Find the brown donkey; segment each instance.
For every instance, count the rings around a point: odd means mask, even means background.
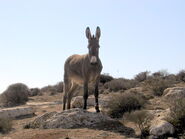
[[[95,99],[95,106],[96,112],[100,112],[98,102],[98,93],[99,95],[98,88],[99,80],[102,69],[103,68],[101,62],[99,58],[99,40],[101,32],[99,27],[97,27],[95,36],[93,35],[92,37],[89,27],[87,27],[86,30],[86,36],[88,40],[88,54],[84,55],[73,55],[68,58],[65,63],[64,68],[64,87],[63,106],[63,110],[65,110],[66,106],[66,100],[67,102],[67,109],[70,109],[71,101],[72,97],[74,96],[74,92],[77,87],[79,86],[83,86],[84,90],[84,96],[83,94],[84,102],[83,109],[86,109],[87,105],[88,93],[88,84],[93,84],[95,87],[94,93]]]

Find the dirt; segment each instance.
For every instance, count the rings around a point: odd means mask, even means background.
[[[7,134],[1,135],[0,133],[0,139],[124,139],[135,136],[135,131],[131,128],[129,127],[134,127],[133,123],[128,123],[122,126],[124,127],[119,129],[117,125],[109,125],[107,122],[107,125],[100,125],[99,127],[92,129],[93,128],[88,128],[68,129],[23,129],[24,125],[39,116],[47,112],[57,111],[58,112],[62,110],[62,104],[48,105],[50,104],[46,103],[42,105],[34,105],[31,107],[35,108],[36,112],[35,111],[35,116],[25,117],[20,118],[22,119],[14,119],[13,122],[13,127],[12,131]],[[59,94],[51,96],[44,94],[46,95],[31,97],[29,101],[29,102],[33,104],[33,103],[50,102],[60,102],[62,98],[62,94]],[[93,107],[92,109],[91,107],[90,111],[94,111]]]

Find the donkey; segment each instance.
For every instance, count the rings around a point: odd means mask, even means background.
[[[88,85],[93,83],[94,87],[95,105],[96,112],[100,112],[99,108],[98,99],[99,91],[98,87],[100,78],[100,74],[102,70],[103,67],[99,57],[99,48],[100,48],[99,44],[99,40],[101,33],[100,29],[98,26],[96,29],[96,35],[91,36],[91,32],[89,27],[87,27],[85,33],[86,31],[86,36],[88,40],[88,54],[82,55],[76,55],[76,54],[69,57],[66,61],[64,67],[64,87],[63,106],[63,110],[65,110],[66,108],[66,101],[67,103],[67,109],[69,109],[71,104],[71,100],[75,93],[73,92],[75,91],[77,87],[82,86],[84,91],[83,97],[84,101],[83,105],[83,109],[87,109],[88,89]]]

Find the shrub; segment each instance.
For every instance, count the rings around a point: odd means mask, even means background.
[[[115,79],[111,81],[106,83],[105,86],[105,88],[111,90],[109,91],[114,91],[125,90],[135,87],[137,84],[138,83],[134,80],[132,80],[121,78],[117,79]]]
[[[172,103],[171,111],[169,117],[167,118],[167,122],[168,121],[175,126],[177,132],[180,133],[185,132],[185,98],[179,98],[175,100]]]
[[[29,96],[35,96],[39,95],[40,91],[40,89],[38,88],[31,88],[29,92]]]
[[[169,75],[169,73],[165,70],[160,70],[162,71],[155,72],[151,75],[154,77],[165,77]]]
[[[107,74],[103,74],[101,75],[100,76],[100,83],[105,84],[105,83],[110,81],[114,79],[113,77]]]
[[[179,81],[181,81],[185,82],[185,70],[181,70],[176,76]]]
[[[12,128],[12,120],[4,118],[0,118],[0,133],[8,133]]]
[[[162,95],[164,90],[169,87],[172,87],[174,83],[174,81],[166,79],[164,79],[160,77],[154,77],[147,79],[143,84],[143,88],[145,88],[147,90],[152,90],[153,94],[156,96],[160,96]]]
[[[143,107],[146,101],[141,94],[137,93],[133,93],[129,92],[129,93],[116,94],[112,95],[112,99],[109,100],[107,104],[107,109],[108,107],[107,114],[110,116],[114,118],[118,118],[122,117],[125,112],[131,112],[131,111],[139,109]]]
[[[17,84],[13,84],[8,87],[7,90],[4,91],[1,96],[1,101],[3,105],[3,106],[8,107],[16,106],[18,105],[25,104],[26,101],[28,101],[28,97],[29,91],[28,87],[24,84],[20,83],[15,83]]]
[[[55,94],[61,92],[63,92],[63,82],[60,82],[55,85],[49,85],[42,88],[41,89],[42,94],[44,92],[50,92],[51,94]]]
[[[139,82],[145,81],[148,77],[150,72],[146,71],[144,72],[142,72],[136,75],[134,79]]]
[[[150,123],[151,119],[153,118],[151,114],[147,113],[147,111],[143,110],[140,111],[138,110],[130,113],[125,113],[123,117],[124,120],[127,120],[132,122],[136,124],[135,125],[140,129],[141,134],[141,138],[147,138],[145,137],[149,135],[149,131]]]

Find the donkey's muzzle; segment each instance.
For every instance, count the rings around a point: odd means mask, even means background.
[[[96,56],[92,56],[90,59],[90,62],[92,65],[97,64],[97,57]]]

